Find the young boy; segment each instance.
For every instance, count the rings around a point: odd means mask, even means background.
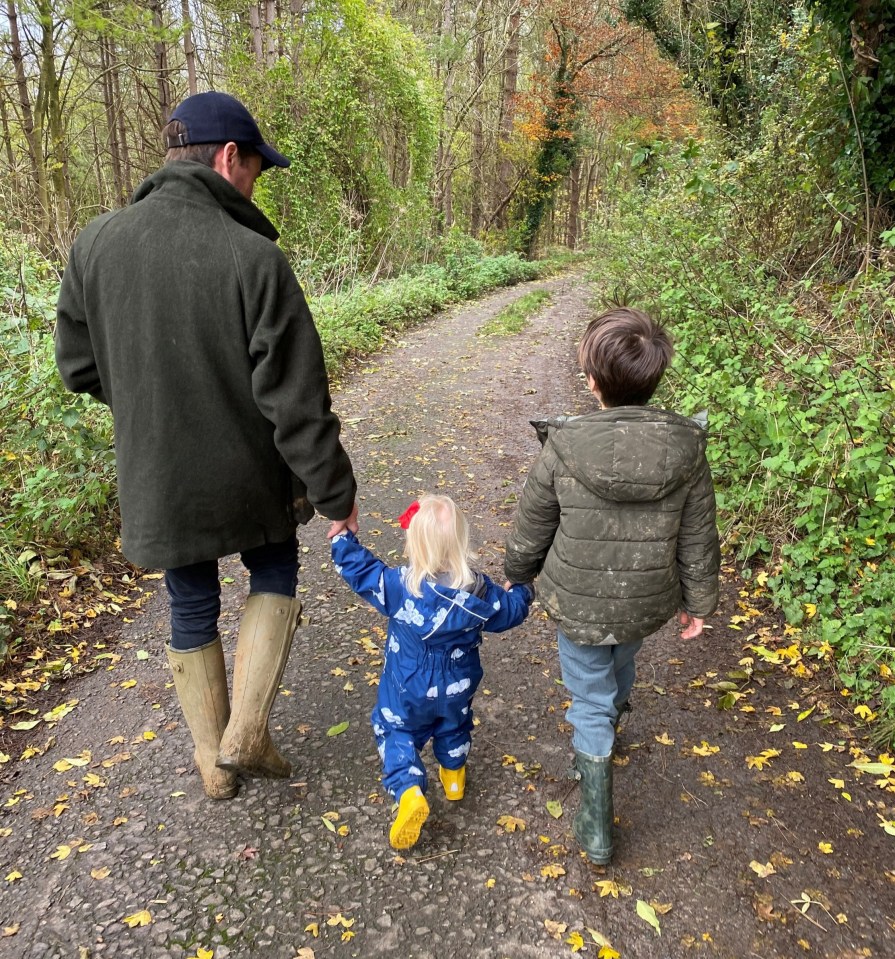
[[[704,620],[717,607],[720,555],[713,484],[706,455],[706,431],[692,419],[648,405],[672,356],[672,343],[666,331],[642,311],[620,307],[590,322],[579,346],[578,361],[602,409],[585,415],[538,424],[543,450],[527,479],[506,551],[506,576],[511,583],[528,583],[539,575],[538,596],[558,628],[558,644],[563,680],[573,699],[566,716],[573,727],[573,745],[581,778],[581,808],[574,822],[575,836],[593,863],[608,864],[612,855],[612,754],[618,717],[626,707],[635,677],[635,657],[644,640],[679,611],[684,640],[701,635]]]

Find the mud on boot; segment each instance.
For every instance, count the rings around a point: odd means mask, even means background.
[[[282,757],[272,742],[268,728],[268,720],[288,658],[294,632],[301,615],[301,603],[295,598],[275,594],[259,593],[249,595],[241,622],[235,658],[231,717],[221,739],[217,762],[219,768],[252,776],[283,778],[291,775],[292,765]]]
[[[590,861],[595,864],[604,865],[611,861],[613,853],[612,833],[614,820],[613,791],[613,769],[612,756],[596,757],[576,751],[575,762],[580,775],[580,791],[581,803],[579,811],[574,820],[573,831],[578,842]]]

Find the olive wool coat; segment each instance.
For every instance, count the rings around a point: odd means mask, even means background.
[[[668,621],[680,607],[701,619],[713,613],[718,603],[720,555],[712,477],[705,454],[707,433],[696,421],[657,408],[632,406],[604,409],[581,417],[536,422],[544,446],[527,480],[506,550],[505,572],[511,582],[529,582],[539,575],[538,598],[566,636],[576,643],[598,645],[641,640]]]
[[[295,533],[294,488],[328,519],[345,519],[352,509],[356,487],[351,465],[339,439],[340,425],[332,410],[320,339],[299,285],[276,241],[278,233],[260,210],[214,170],[195,162],[181,161],[164,166],[138,188],[129,207],[98,217],[83,230],[73,246],[59,298],[55,359],[68,389],[88,393],[112,407],[124,554],[137,565],[160,568],[177,567],[284,540]]]

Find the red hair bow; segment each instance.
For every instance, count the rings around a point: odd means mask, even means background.
[[[418,502],[414,501],[402,515],[398,519],[400,525],[402,529],[407,530],[413,517],[418,511],[420,507]]]

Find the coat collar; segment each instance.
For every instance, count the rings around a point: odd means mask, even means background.
[[[196,202],[217,205],[235,221],[241,225],[273,241],[278,239],[279,233],[257,206],[245,197],[226,180],[211,168],[193,161],[174,161],[165,165],[146,179],[134,192],[131,203],[137,203],[154,193],[163,193],[187,196]]]

